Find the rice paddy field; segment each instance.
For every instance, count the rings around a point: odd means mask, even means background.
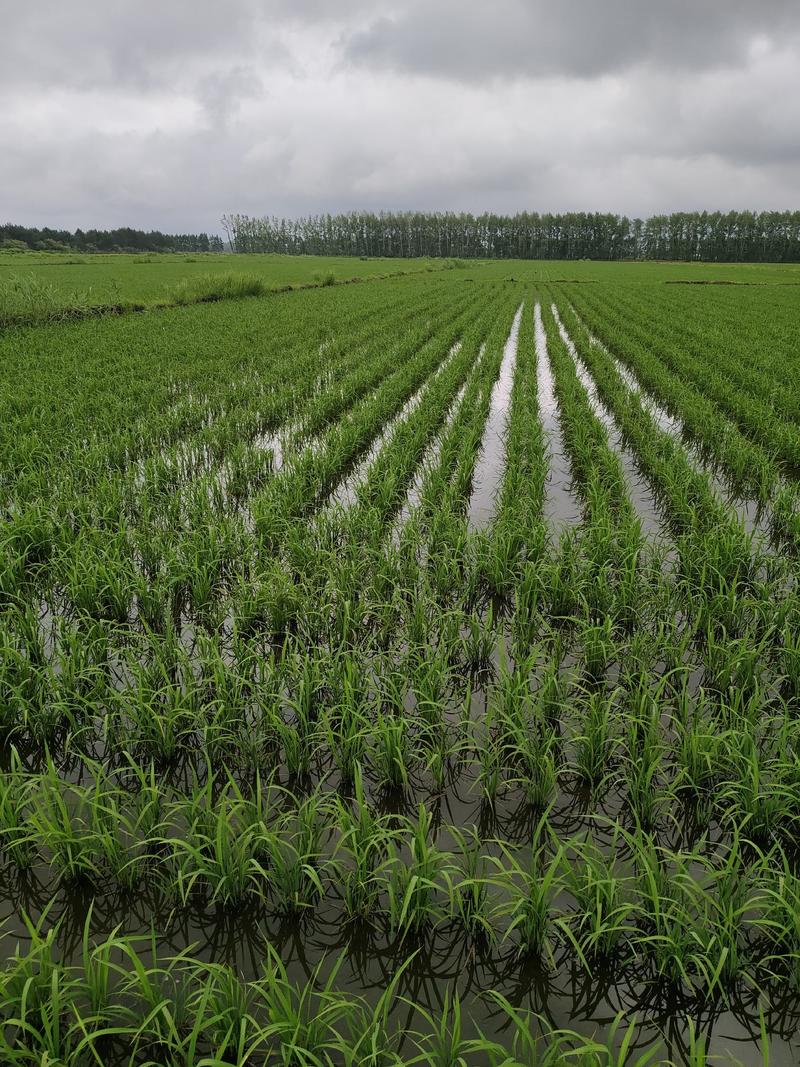
[[[6,329],[0,336],[0,753],[0,1060],[3,1064],[335,1067],[631,1067],[744,1063],[780,1067],[800,1062],[800,373],[797,267],[501,262],[82,321]]]

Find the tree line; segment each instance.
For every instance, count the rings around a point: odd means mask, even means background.
[[[507,258],[577,260],[663,259],[732,262],[800,262],[800,212],[702,212],[660,214],[644,219],[604,213],[474,215],[466,213],[367,212],[315,215],[294,219],[227,214],[221,220],[231,248],[237,252],[269,252],[298,254],[419,257]]]
[[[205,234],[165,234],[158,231],[145,231],[124,227],[112,230],[76,229],[74,233],[67,230],[28,227],[8,223],[0,227],[0,250],[76,251],[81,253],[114,252],[223,252],[223,242],[219,236]]]

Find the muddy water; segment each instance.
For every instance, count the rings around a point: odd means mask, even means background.
[[[647,480],[641,475],[632,452],[625,444],[620,430],[612,414],[601,400],[595,383],[587,367],[580,358],[573,342],[562,322],[556,305],[552,303],[551,308],[560,336],[574,363],[579,380],[587,394],[592,411],[606,429],[610,445],[619,458],[624,474],[628,496],[640,520],[643,534],[651,538],[657,538],[662,534],[663,523],[655,497]]]
[[[546,336],[541,314],[541,305],[537,302],[534,312],[535,320],[535,341],[537,364],[538,406],[543,430],[548,442],[549,471],[545,486],[544,514],[553,532],[559,532],[568,526],[580,523],[582,514],[578,498],[572,487],[571,470],[558,417],[558,405],[554,391],[552,371],[549,360]]]
[[[269,943],[279,952],[292,981],[306,983],[319,963],[324,979],[344,951],[336,988],[361,995],[373,1005],[405,959],[416,950],[420,951],[404,975],[397,994],[413,999],[438,1019],[445,987],[457,987],[463,1002],[465,1037],[475,1036],[477,1028],[500,1043],[512,1040],[506,1021],[484,994],[494,987],[515,1006],[539,1012],[554,1026],[567,1027],[585,1035],[606,1035],[617,1013],[624,1010],[627,1024],[637,1017],[635,1048],[641,1051],[659,1039],[666,1041],[665,1053],[677,1064],[687,1063],[685,1018],[694,1017],[700,1032],[708,1034],[713,1062],[760,1067],[757,1002],[734,990],[731,1005],[713,1004],[702,1010],[685,997],[671,996],[658,986],[643,961],[621,965],[613,960],[589,979],[570,950],[558,947],[552,968],[517,958],[512,940],[482,947],[470,943],[456,925],[445,920],[402,945],[391,935],[381,914],[371,929],[347,927],[334,889],[304,918],[283,919],[267,906],[248,906],[235,913],[204,906],[198,897],[185,908],[147,883],[128,895],[109,887],[59,887],[47,867],[40,864],[21,877],[6,867],[0,868],[0,921],[9,936],[3,946],[11,956],[15,942],[30,943],[19,917],[23,908],[37,919],[52,900],[49,924],[63,918],[58,940],[60,954],[80,966],[82,933],[91,904],[93,936],[107,936],[119,922],[125,935],[147,937],[153,923],[159,934],[159,951],[169,955],[193,944],[192,954],[208,962],[226,962],[247,980],[259,978]],[[386,800],[368,771],[365,776],[368,799],[375,810],[413,815],[421,799],[433,816],[440,847],[452,849],[447,823],[459,827],[478,826],[485,841],[485,853],[495,855],[494,837],[525,848],[538,816],[515,786],[500,791],[492,809],[482,802],[474,764],[459,772],[453,759],[453,772],[442,790],[435,790],[415,759],[410,786],[403,798]],[[597,795],[587,795],[562,775],[549,823],[561,840],[590,831],[597,841],[609,843],[604,820],[619,821],[627,803],[624,787],[613,783]],[[787,991],[785,1003],[765,1018],[772,1035],[770,1064],[785,1067],[800,1063],[797,1002]],[[455,677],[442,702],[455,724],[463,708],[463,682]],[[392,1013],[394,1023],[406,1030],[426,1025],[399,999]],[[487,690],[475,687],[474,717],[485,722]],[[568,693],[579,683],[569,656],[564,665],[571,678]],[[677,849],[669,827],[662,831],[661,843]],[[559,897],[555,909],[570,910],[570,900]],[[333,791],[338,787],[334,771],[326,784]],[[404,1053],[413,1056],[414,1046],[407,1040]]]
[[[473,475],[472,492],[467,511],[469,529],[482,528],[488,524],[494,512],[495,500],[505,464],[506,425],[508,417],[516,363],[521,318],[524,305],[522,303],[515,314],[505,348],[498,376],[491,393],[490,406],[480,451]]]

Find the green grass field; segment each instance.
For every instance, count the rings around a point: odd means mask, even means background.
[[[0,336],[0,731],[0,878],[5,963],[0,964],[0,1060],[4,1064],[337,1067],[561,1067],[797,1063],[800,1001],[800,328],[796,266],[497,262],[459,265],[267,257],[219,257],[223,270],[262,275],[270,289],[315,282],[316,287],[151,311],[8,328]],[[154,302],[208,260],[95,258],[78,265],[12,257],[65,295],[90,286],[100,302]],[[318,284],[328,271],[363,285]]]
[[[160,305],[173,303],[196,284],[207,285],[209,279],[230,275],[258,280],[266,291],[291,286],[322,285],[443,268],[443,261],[310,256],[197,254],[193,255],[79,255],[51,253],[0,253],[0,322],[33,321],[62,316],[71,309],[83,310],[101,306]]]

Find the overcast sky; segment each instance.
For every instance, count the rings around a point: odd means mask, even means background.
[[[361,208],[518,211],[608,210],[637,215],[687,208],[800,208],[800,1],[782,0],[0,0],[0,215],[3,221],[73,228],[128,226],[176,231],[218,231],[222,212],[290,215]]]

